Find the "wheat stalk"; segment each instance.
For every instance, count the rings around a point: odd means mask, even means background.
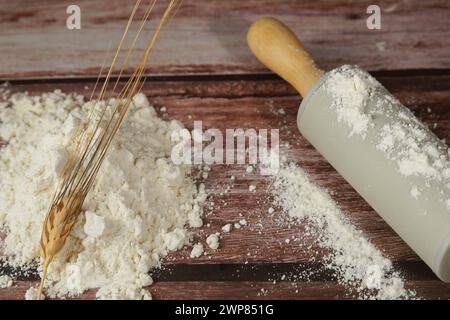
[[[104,159],[110,145],[122,122],[135,94],[142,88],[143,83],[142,78],[156,40],[163,26],[168,22],[171,13],[177,5],[177,0],[170,0],[154,32],[147,42],[144,52],[135,71],[117,96],[117,103],[109,119],[105,119],[107,105],[103,110],[94,126],[94,130],[89,130],[90,126],[86,128],[80,127],[75,136],[75,147],[64,169],[62,181],[56,192],[44,222],[40,242],[40,253],[42,261],[42,273],[41,280],[37,294],[37,299],[41,299],[43,289],[49,266],[56,255],[63,247],[74,225],[82,211],[82,205],[92,185]],[[121,39],[104,82],[99,93],[99,101],[103,100],[115,65],[127,34],[141,1],[137,0],[134,6],[123,35]],[[113,96],[128,60],[157,0],[150,0],[140,26],[122,65],[119,74],[112,91]],[[89,113],[88,122],[93,119],[94,109]],[[94,90],[95,91],[102,71],[101,71]]]

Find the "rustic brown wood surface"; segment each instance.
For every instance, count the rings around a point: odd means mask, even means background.
[[[330,190],[351,222],[386,255],[405,276],[408,288],[415,289],[420,297],[434,299],[450,299],[450,285],[442,283],[420,259],[308,143],[297,131],[296,114],[301,99],[293,89],[262,67],[251,54],[245,43],[245,33],[251,22],[258,17],[272,15],[281,19],[297,33],[322,67],[329,69],[345,63],[358,64],[369,70],[442,139],[450,138],[450,2],[443,0],[398,0],[368,1],[319,0],[315,1],[261,0],[184,0],[182,7],[159,41],[147,73],[153,75],[143,88],[158,111],[165,105],[167,112],[159,112],[164,119],[178,119],[191,129],[195,120],[202,120],[205,128],[280,128],[281,142],[289,142],[288,158],[299,162],[318,184]],[[206,210],[204,222],[209,225],[196,234],[195,238],[203,242],[206,235],[217,231],[226,223],[234,223],[244,216],[249,225],[223,236],[218,252],[196,259],[190,259],[188,249],[167,256],[163,270],[154,273],[155,284],[149,288],[156,299],[267,299],[342,299],[355,297],[318,263],[309,262],[310,257],[324,254],[311,240],[312,249],[306,250],[294,242],[286,244],[285,239],[303,232],[304,224],[287,224],[278,210],[272,215],[266,214],[271,202],[269,191],[270,178],[246,172],[244,166],[213,165],[208,178],[204,181],[216,206]],[[81,8],[82,30],[70,31],[65,28],[67,0],[0,0],[0,80],[12,80],[11,92],[27,91],[31,94],[38,94],[59,88],[66,92],[73,91],[88,96],[109,48],[114,48],[126,23],[134,1],[113,0],[77,1]],[[37,282],[37,275],[21,277],[14,287],[0,290],[0,299],[22,299],[26,290]],[[366,9],[369,4],[379,4],[382,9],[382,29],[374,31],[366,28]],[[293,281],[293,276],[305,270],[315,271],[309,281]],[[95,298],[95,290],[91,290],[79,298]],[[231,186],[230,193],[220,195],[224,186]],[[250,184],[258,186],[254,194],[247,191]],[[237,178],[233,184],[230,179],[233,174]],[[286,114],[277,112],[282,107]]]
[[[408,1],[390,0],[377,1],[369,0],[355,0],[351,1],[333,0],[300,1],[294,0],[214,0],[184,0],[181,8],[168,26],[155,49],[148,72],[154,74],[231,74],[267,72],[252,56],[246,45],[245,36],[250,23],[260,16],[273,15],[283,21],[296,32],[321,66],[327,69],[346,63],[358,64],[369,70],[387,70],[437,68],[450,68],[449,52],[450,46],[450,2],[445,0],[412,0]],[[118,42],[135,0],[80,0],[76,2],[81,7],[81,30],[67,30],[66,25],[66,8],[73,2],[68,0],[44,0],[40,1],[18,0],[0,0],[0,79],[96,76],[108,50],[114,48]],[[381,30],[369,30],[366,26],[366,8],[371,4],[379,4],[382,10]],[[153,16],[153,23],[157,21],[158,8]],[[139,42],[140,49],[144,42]]]
[[[247,173],[244,166],[215,165],[204,183],[212,194],[210,200],[215,203],[215,209],[206,209],[204,222],[211,225],[197,232],[195,238],[202,242],[208,234],[218,231],[224,224],[236,222],[244,216],[249,225],[223,236],[220,249],[212,254],[196,259],[189,259],[189,248],[167,256],[164,269],[153,274],[157,282],[149,288],[156,298],[178,299],[187,298],[249,298],[253,299],[274,298],[312,299],[317,298],[351,298],[355,296],[334,281],[333,275],[326,271],[320,263],[314,264],[308,262],[309,258],[321,255],[321,249],[314,245],[309,251],[294,241],[286,245],[285,240],[302,232],[304,225],[294,224],[289,227],[279,211],[271,215],[266,213],[272,202],[268,190],[270,178]],[[287,84],[273,76],[214,76],[188,78],[149,79],[143,89],[158,110],[164,106],[168,110],[159,114],[166,119],[178,119],[191,129],[195,120],[202,120],[205,128],[280,128],[281,143],[290,142],[289,158],[300,163],[320,185],[332,192],[347,216],[373,243],[385,253],[405,275],[408,287],[414,289],[422,298],[450,298],[450,285],[440,282],[428,268],[414,253],[307,142],[296,130],[296,113],[301,99]],[[378,79],[436,133],[442,139],[450,139],[450,74],[431,75],[426,72],[403,72],[375,72]],[[93,85],[93,80],[48,81],[23,81],[13,82],[10,88],[12,92],[27,91],[31,94],[38,94],[59,88],[66,92],[75,92],[88,95]],[[23,278],[16,287],[0,290],[0,298],[22,298],[27,288],[36,281],[36,276]],[[293,276],[305,270],[315,270],[310,281],[293,281]],[[224,186],[232,186],[229,194],[219,195]],[[256,193],[250,193],[247,188],[251,183],[257,186]],[[95,296],[95,291],[90,291],[79,298],[91,298]],[[230,175],[236,176],[235,183],[231,184]],[[278,112],[279,108],[285,109],[285,115]],[[286,281],[281,281],[282,275],[287,275]]]
[[[320,281],[315,281],[299,283],[293,286],[289,281],[278,282],[274,284],[272,281],[173,281],[164,282],[160,281],[151,286],[151,291],[154,299],[171,299],[178,300],[194,299],[198,300],[211,299],[311,299],[349,299],[346,289],[334,282]],[[417,289],[417,294],[433,299],[439,299],[450,296],[449,286],[442,283],[437,280],[431,281],[418,280],[407,282],[408,287]],[[4,290],[0,290],[0,299],[9,298],[17,298],[22,299],[27,289],[36,283],[29,281],[21,281],[13,288],[9,289],[7,294],[3,294]],[[95,290],[91,290],[79,296],[74,299],[95,299]]]

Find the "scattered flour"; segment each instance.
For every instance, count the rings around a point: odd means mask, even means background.
[[[232,228],[232,225],[233,224],[229,223],[225,225],[221,228],[222,232],[227,233],[229,233],[230,232]]]
[[[246,226],[247,225],[247,221],[245,219],[241,219],[239,222],[240,225],[242,226]]]
[[[390,160],[394,161],[400,174],[406,177],[415,176],[425,178],[431,184],[438,182],[445,187],[440,191],[444,194],[450,194],[450,151],[447,145],[441,141],[405,107],[394,97],[386,93],[382,85],[368,73],[352,66],[343,66],[330,72],[324,87],[333,98],[332,106],[336,111],[338,122],[343,123],[350,128],[350,136],[356,134],[365,139],[369,128],[374,127],[374,119],[380,114],[394,120],[388,121],[375,133],[375,146]],[[418,192],[410,192],[413,199],[418,196]],[[367,102],[371,99],[373,106],[369,107]]]
[[[291,164],[283,166],[275,178],[273,185],[273,193],[276,205],[280,206],[289,217],[310,223],[316,232],[319,246],[325,249],[331,249],[331,253],[327,254],[324,259],[327,263],[327,267],[335,271],[340,283],[356,290],[360,298],[391,299],[410,298],[415,294],[405,288],[403,279],[393,268],[392,263],[351,224],[346,220],[343,213],[328,193],[312,182],[308,176],[301,168]],[[372,288],[374,292],[367,291]]]
[[[208,245],[211,249],[216,250],[219,248],[219,235],[215,233],[216,234],[212,234],[207,237],[206,241]]]
[[[57,255],[49,270],[46,294],[51,297],[73,296],[92,288],[98,288],[97,299],[149,299],[151,295],[143,288],[153,283],[148,271],[161,265],[161,260],[169,251],[177,250],[190,243],[191,235],[186,226],[201,227],[202,205],[207,197],[203,185],[198,186],[190,176],[191,166],[174,165],[170,159],[171,148],[176,142],[177,133],[186,129],[178,122],[160,120],[144,95],[138,94],[135,98],[102,166],[95,183],[83,206],[85,212],[78,220],[62,251]],[[8,142],[0,151],[0,224],[6,236],[1,246],[8,263],[14,267],[25,267],[39,257],[38,245],[43,222],[67,155],[68,145],[79,125],[85,123],[87,115],[95,107],[95,115],[105,107],[104,103],[84,102],[83,97],[56,91],[38,96],[32,96],[22,93],[12,95],[8,102],[0,103],[0,137]]]
[[[410,193],[413,198],[417,200],[421,194],[421,191],[417,188],[419,187],[415,186],[411,188]]]
[[[350,136],[355,134],[364,138],[367,130],[370,124],[371,118],[365,111],[366,102],[372,93],[372,88],[376,85],[376,81],[366,73],[357,69],[354,69],[349,66],[344,66],[335,70],[331,71],[325,87],[334,100],[331,107],[336,110],[338,121],[347,124],[351,129]]]
[[[0,289],[11,287],[13,284],[13,282],[12,278],[7,275],[4,275],[0,276]]]
[[[25,296],[25,300],[37,300],[37,288],[33,287],[31,287],[26,291]],[[42,293],[41,300],[45,300],[45,295],[43,294]]]
[[[381,42],[376,42],[375,45],[378,51],[382,52],[386,51],[386,49],[387,43],[384,41],[379,41]]]
[[[192,258],[196,258],[200,257],[203,253],[204,252],[204,248],[202,244],[200,243],[198,243],[194,245],[190,254],[191,259]]]
[[[282,108],[280,108],[277,110],[278,114],[283,115],[287,114],[286,113],[284,109]]]
[[[411,176],[421,176],[431,180],[447,183],[450,191],[450,154],[447,146],[439,140],[422,124],[409,112],[402,110],[400,113],[400,118],[405,120],[392,125],[385,125],[380,132],[380,141],[377,145],[377,148],[385,153],[388,158],[396,162],[399,173],[406,177]]]

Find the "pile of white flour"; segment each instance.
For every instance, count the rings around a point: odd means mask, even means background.
[[[173,164],[170,158],[171,148],[177,141],[183,126],[177,121],[166,122],[160,119],[144,95],[138,94],[135,98],[102,166],[95,183],[83,207],[85,214],[81,215],[63,249],[52,263],[49,270],[46,295],[52,297],[77,295],[91,288],[98,288],[97,299],[134,299],[150,298],[150,294],[143,288],[151,284],[152,280],[148,274],[151,269],[159,266],[161,260],[169,251],[177,250],[190,243],[191,235],[187,227],[201,227],[202,205],[206,198],[203,184],[197,187],[194,180],[190,177],[191,167]],[[94,106],[93,102],[84,103],[83,97],[55,91],[37,96],[31,96],[25,93],[13,94],[8,102],[0,103],[0,137],[9,143],[0,150],[0,225],[6,236],[1,246],[8,263],[15,267],[27,265],[39,257],[38,245],[43,222],[67,155],[66,148],[79,124],[86,121],[86,115]]]
[[[322,259],[328,268],[334,271],[340,283],[357,292],[359,298],[368,299],[404,299],[413,297],[415,292],[405,289],[403,279],[394,269],[390,260],[384,257],[382,253],[372,244],[353,225],[347,221],[342,211],[328,193],[313,182],[304,170],[297,166],[284,164],[274,179],[272,191],[276,203],[291,218],[311,224],[310,232],[314,237],[321,248],[332,250],[324,257],[312,257]]]

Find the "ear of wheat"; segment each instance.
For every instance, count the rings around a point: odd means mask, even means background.
[[[94,107],[88,117],[88,128],[80,126],[73,141],[73,149],[63,171],[63,178],[55,194],[44,222],[40,242],[40,251],[42,262],[42,273],[40,285],[37,294],[37,299],[41,299],[43,287],[49,266],[55,256],[63,247],[68,236],[82,211],[82,205],[92,185],[104,159],[110,145],[122,122],[135,94],[142,88],[144,71],[151,55],[153,46],[162,28],[169,20],[181,2],[176,0],[170,0],[154,32],[148,40],[144,51],[137,66],[129,79],[119,93],[115,92],[127,62],[147,21],[152,10],[156,4],[156,0],[151,0],[148,4],[137,32],[120,68],[120,72],[112,88],[112,96],[117,98],[110,115],[106,112],[109,100],[101,112],[95,117]],[[126,27],[98,96],[98,101],[104,100],[112,74],[115,65],[127,34],[142,0],[137,0],[134,6]],[[92,99],[101,75],[101,71],[90,99]]]

